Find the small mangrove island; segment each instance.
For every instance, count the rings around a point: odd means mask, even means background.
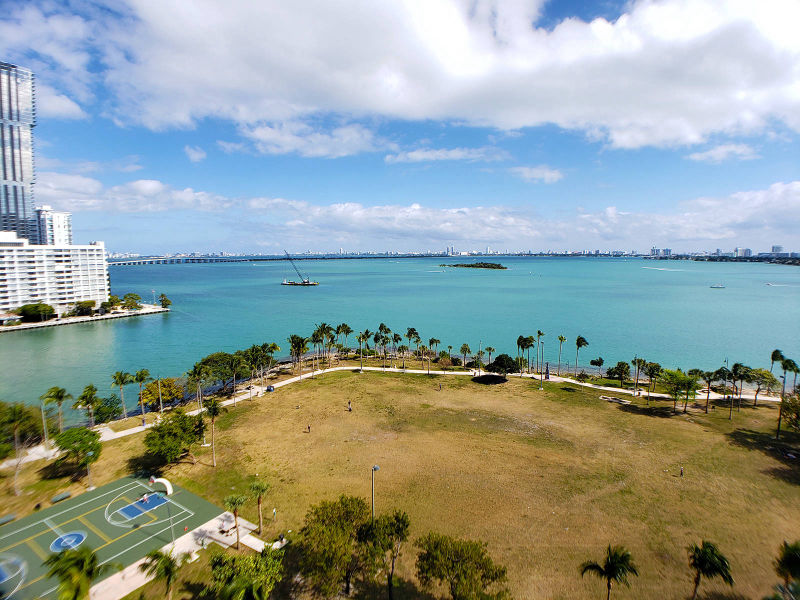
[[[445,264],[440,264],[439,267],[454,267],[467,268],[490,269],[504,270],[508,268],[498,263],[482,262],[477,262],[475,263],[467,263]]]

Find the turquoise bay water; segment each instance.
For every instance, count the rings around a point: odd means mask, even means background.
[[[293,333],[308,335],[316,323],[348,323],[354,330],[375,329],[381,321],[400,334],[413,325],[425,340],[434,336],[457,351],[461,344],[491,346],[514,355],[517,335],[544,331],[545,361],[557,362],[559,333],[566,337],[562,361],[575,362],[575,337],[582,334],[590,344],[580,352],[580,364],[602,355],[607,366],[639,355],[668,367],[717,368],[726,359],[769,368],[769,355],[775,347],[796,358],[800,358],[800,268],[779,265],[621,259],[504,257],[496,259],[510,268],[505,271],[441,268],[442,258],[303,261],[300,267],[322,284],[311,289],[278,285],[292,272],[285,262],[199,264],[110,267],[112,293],[137,292],[148,302],[154,290],[173,299],[172,313],[0,334],[0,400],[33,403],[51,385],[63,386],[76,397],[87,383],[94,383],[102,395],[109,394],[111,373],[148,368],[153,375],[177,376],[189,369],[198,359],[216,350],[230,351],[273,340],[287,350],[286,338]],[[135,392],[132,386],[125,399],[134,404]],[[726,289],[710,289],[716,283],[724,284]]]

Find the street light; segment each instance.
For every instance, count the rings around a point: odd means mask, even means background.
[[[375,472],[381,468],[378,465],[374,465],[371,470],[372,472],[372,521],[374,521],[375,511],[375,494],[374,490]]]

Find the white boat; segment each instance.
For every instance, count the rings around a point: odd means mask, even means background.
[[[710,288],[715,289],[723,289],[726,287],[722,284],[714,284],[710,286]]]

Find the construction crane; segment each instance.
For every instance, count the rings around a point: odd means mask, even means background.
[[[308,276],[304,276],[299,269],[296,264],[286,250],[284,250],[287,258],[293,267],[297,274],[300,279],[300,282],[294,281],[290,281],[285,278],[281,285],[296,286],[315,286],[320,284],[318,282],[310,281],[310,278]]]

